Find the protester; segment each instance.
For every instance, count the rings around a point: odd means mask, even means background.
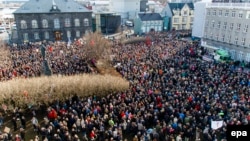
[[[174,39],[175,36],[169,33],[152,33],[150,44],[142,42],[123,45],[115,40],[113,41],[112,52],[114,56],[112,63],[120,74],[130,82],[130,86],[129,90],[119,93],[112,93],[103,97],[94,96],[86,97],[79,97],[76,95],[68,100],[54,103],[48,108],[48,117],[44,118],[45,125],[37,126],[33,127],[39,131],[38,135],[43,139],[61,141],[95,140],[100,141],[109,140],[119,141],[123,140],[158,141],[182,140],[191,141],[199,138],[209,141],[226,138],[226,124],[235,124],[242,125],[249,124],[250,118],[249,103],[250,105],[250,74],[235,71],[235,64],[223,64],[215,62],[207,62],[199,58],[200,51],[207,52],[198,45],[192,42]],[[73,45],[67,48],[65,43],[46,43],[46,57],[54,74],[69,75],[81,73],[88,73],[92,71],[84,58],[82,47],[77,40]],[[10,67],[6,70],[2,72],[3,80],[13,79],[13,77],[32,77],[41,75],[41,63],[42,58],[37,50],[39,46],[35,45],[31,45],[30,49],[22,46],[20,50],[15,46],[11,51],[14,57],[13,62],[14,67]],[[211,128],[211,121],[223,121],[223,126],[215,130]],[[29,69],[22,67],[30,62]],[[35,115],[32,121],[37,121]],[[17,72],[13,74],[9,72]]]

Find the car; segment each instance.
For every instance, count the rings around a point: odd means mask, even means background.
[[[0,27],[0,33],[2,33],[7,32],[6,28],[1,26]]]

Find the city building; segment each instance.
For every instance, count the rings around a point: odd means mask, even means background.
[[[210,2],[212,1],[208,2],[200,1],[202,2],[198,2],[194,3],[194,18],[192,32],[192,38],[194,39],[198,39],[200,40],[203,36],[205,22],[206,14],[206,7],[207,3],[212,3]]]
[[[86,8],[80,5],[73,0],[31,0],[27,2],[14,12],[15,21],[17,30],[14,31],[12,35],[12,42],[25,42],[29,41],[30,42],[46,40],[54,41],[61,40],[66,41],[73,40],[76,38],[82,37],[87,31],[92,31],[92,12]]]
[[[215,47],[227,50],[231,54],[232,59],[241,61],[244,60],[250,63],[250,30],[249,32],[250,24],[250,3],[208,3],[206,7],[206,15],[204,29],[204,33],[201,44],[205,47]]]
[[[123,24],[128,20],[133,20],[140,11],[141,7],[140,9],[140,0],[109,0],[110,2],[110,12],[114,13],[118,13],[116,14],[121,15],[121,21]]]
[[[159,13],[139,13],[137,18],[135,19],[134,24],[134,33],[137,34],[148,33],[150,31],[162,31],[163,29],[163,19]]]
[[[161,14],[162,16],[166,16],[170,17],[170,25],[169,29],[172,30],[172,29],[179,30],[191,30],[193,26],[194,12],[194,4],[192,3],[167,3],[166,7],[162,10]]]
[[[105,34],[113,34],[119,32],[121,25],[120,27],[121,21],[121,16],[114,13],[95,13],[95,17],[93,21],[93,31],[97,31],[102,33]]]

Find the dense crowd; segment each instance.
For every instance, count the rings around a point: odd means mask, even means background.
[[[208,141],[222,140],[226,138],[226,125],[230,124],[245,125],[250,123],[250,113],[249,109],[250,99],[249,95],[250,91],[250,74],[237,72],[234,64],[223,64],[216,62],[206,62],[198,56],[207,52],[198,45],[192,42],[172,39],[164,33],[154,33],[152,36],[152,42],[149,46],[143,42],[124,45],[113,43],[112,52],[114,56],[113,63],[116,67],[117,71],[130,82],[130,89],[121,93],[115,93],[102,97],[95,96],[80,98],[82,97],[75,96],[64,102],[56,102],[47,108],[48,115],[43,120],[44,124],[40,125],[34,110],[31,122],[37,135],[34,141],[42,141],[46,140],[53,141],[86,141],[90,140],[105,141],[123,141],[127,140],[138,141],[192,141],[198,138]],[[62,46],[55,44],[51,44],[47,46],[47,52],[46,56],[50,62],[51,67],[54,73],[58,73],[69,75],[77,73],[88,72],[87,65],[74,60],[83,54],[82,53],[75,42],[71,47]],[[41,56],[36,54],[35,48],[32,47],[25,50],[14,49],[11,51],[14,55],[17,61],[13,64],[18,64],[18,62],[25,62],[20,64],[26,64],[30,63],[32,74],[38,75],[41,71],[40,64],[35,65],[36,61],[41,62]],[[17,118],[21,124],[20,134],[15,137],[16,140],[25,140],[25,129],[26,121],[24,116],[17,108],[14,113],[13,124],[15,130],[18,130],[16,123]],[[211,121],[223,120],[224,126],[214,131],[211,127]],[[22,69],[16,65],[13,70],[9,69],[10,72]],[[20,75],[29,76],[28,71],[24,69],[24,73],[20,73]]]

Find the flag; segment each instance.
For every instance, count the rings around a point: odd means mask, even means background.
[[[211,128],[215,130],[219,129],[220,128],[223,126],[223,121],[211,121]]]
[[[49,52],[52,52],[53,50],[52,46],[49,46]]]

